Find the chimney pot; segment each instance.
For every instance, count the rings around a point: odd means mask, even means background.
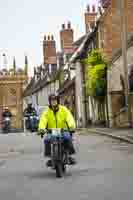
[[[95,5],[93,5],[92,8],[93,13],[97,12],[96,11]]]
[[[68,22],[68,29],[71,29],[71,22]]]
[[[65,24],[62,24],[62,28],[64,31],[65,27]]]
[[[46,35],[44,35],[44,40],[46,40]]]
[[[54,40],[54,36],[52,34],[51,38],[52,42]]]
[[[50,36],[48,34],[48,40],[50,40]]]
[[[90,10],[90,5],[88,3],[87,7],[87,11],[89,14]]]

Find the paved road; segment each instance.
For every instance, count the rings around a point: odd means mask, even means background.
[[[16,149],[18,150],[19,146],[24,147],[26,151],[19,151],[19,153],[4,154],[0,154],[0,200],[39,200],[43,199],[50,200],[59,200],[61,199],[66,200],[70,199],[79,200],[133,200],[133,145],[130,144],[120,143],[109,138],[96,135],[90,135],[88,136],[80,136],[76,141],[76,148],[78,152],[76,157],[78,161],[77,165],[69,168],[64,178],[60,179],[55,179],[55,173],[45,167],[45,160],[44,160],[41,152],[42,148],[39,137],[33,136],[20,136],[20,138],[12,135],[12,143],[10,140],[10,146],[15,140],[18,145]],[[20,145],[20,144],[22,139],[22,144]]]

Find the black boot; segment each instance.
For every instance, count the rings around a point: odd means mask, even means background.
[[[48,167],[52,167],[52,160],[48,160],[46,163],[47,168]]]
[[[69,164],[71,165],[75,165],[77,163],[75,158],[74,158],[70,156],[69,159]]]

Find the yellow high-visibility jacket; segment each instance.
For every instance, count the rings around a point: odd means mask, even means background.
[[[54,128],[64,128],[68,129],[68,128],[72,129],[76,128],[75,121],[71,113],[65,106],[59,105],[59,109],[55,114],[52,109],[48,107],[48,109],[44,112],[42,114],[40,118],[39,125],[39,130],[47,128],[51,129]]]

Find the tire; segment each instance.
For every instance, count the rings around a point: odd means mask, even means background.
[[[66,166],[64,165],[62,165],[62,170],[64,174],[66,171]]]
[[[59,162],[58,162],[55,167],[56,171],[56,176],[57,178],[61,178],[63,174],[62,164]]]

